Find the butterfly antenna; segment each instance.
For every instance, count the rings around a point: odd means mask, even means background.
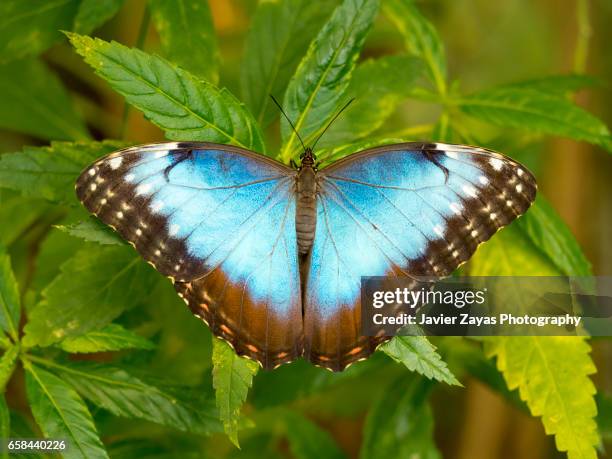
[[[305,145],[303,141],[291,120],[285,112],[280,104],[275,98],[274,96],[270,94],[270,96],[273,101],[279,109],[282,114],[288,122],[289,123],[300,142],[302,146],[304,151],[306,151],[306,149]]]
[[[345,109],[347,109],[350,104],[355,100],[355,98],[351,98],[334,116],[329,122],[325,128],[322,132],[316,139],[311,148],[312,148],[313,151],[317,143],[333,123]]]

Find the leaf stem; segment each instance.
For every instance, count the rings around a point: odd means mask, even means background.
[[[135,46],[137,48],[143,50],[148,33],[150,23],[151,15],[150,9],[145,5],[141,22]],[[127,101],[124,101],[124,105],[121,124],[120,126],[119,139],[125,139],[127,129],[129,114],[131,106]]]

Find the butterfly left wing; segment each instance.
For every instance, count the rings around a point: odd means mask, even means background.
[[[88,209],[125,238],[160,272],[174,281],[175,287],[194,313],[206,321],[214,334],[229,341],[238,353],[257,360],[268,369],[301,356],[302,351],[302,318],[295,224],[295,171],[277,162],[250,151],[225,145],[202,143],[166,143],[134,147],[114,153],[92,164],[79,177],[76,188],[78,197]]]
[[[447,276],[471,257],[479,244],[487,240],[498,230],[526,211],[535,198],[536,184],[532,175],[518,163],[500,154],[485,149],[454,145],[409,143],[368,150],[348,157],[319,172],[317,186],[317,226],[304,293],[304,355],[314,363],[335,370],[341,370],[354,361],[365,358],[386,338],[382,336],[368,337],[361,336],[360,280],[362,276],[397,276],[437,278]]]

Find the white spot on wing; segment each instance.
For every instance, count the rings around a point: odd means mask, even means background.
[[[458,157],[457,153],[453,151],[446,151],[445,154],[448,157],[453,159],[457,159]]]
[[[517,184],[515,188],[517,192],[521,193],[523,189],[523,188],[522,184]]]
[[[152,211],[155,212],[159,212],[164,206],[164,202],[160,200],[159,201],[155,201],[151,207]]]
[[[161,158],[167,156],[169,152],[167,151],[159,151],[154,154],[155,158]]]
[[[145,183],[144,184],[140,184],[136,189],[136,194],[139,195],[145,194],[149,192],[151,188],[151,184]]]
[[[98,186],[94,183],[90,184],[90,187],[91,191],[95,191],[97,187]]]
[[[109,164],[112,169],[114,170],[119,168],[122,163],[123,159],[120,155],[109,160]]]
[[[473,186],[469,185],[464,185],[462,188],[463,192],[474,199],[477,195],[476,190]]]
[[[88,170],[88,174],[91,176],[93,176],[97,173],[96,172],[94,168],[92,168]]]
[[[486,185],[490,182],[489,181],[487,177],[483,175],[482,175],[478,177],[479,181],[482,185]]]
[[[169,229],[169,235],[172,236],[176,235],[178,232],[180,228],[180,226],[176,224],[172,224]]]
[[[450,210],[457,215],[461,213],[462,206],[460,203],[452,202],[449,206]]]
[[[125,176],[125,180],[128,182],[132,182],[134,180],[135,176],[134,174],[130,173]]]
[[[494,157],[491,157],[489,160],[490,165],[492,166],[494,170],[498,171],[502,169],[503,165],[503,161],[498,158]]]
[[[433,231],[439,236],[442,237],[443,235],[443,230],[440,225],[436,225],[433,227]]]

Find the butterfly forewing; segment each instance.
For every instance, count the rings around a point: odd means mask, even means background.
[[[471,257],[479,244],[487,240],[499,229],[526,211],[535,198],[536,184],[533,176],[519,164],[501,154],[478,148],[441,144],[401,144],[375,149],[356,154],[321,171],[318,176],[317,225],[305,294],[305,355],[320,364],[338,370],[356,360],[366,357],[381,339],[361,337],[360,281],[362,276],[400,276],[435,279],[446,276]]]
[[[229,146],[199,143],[168,143],[132,148],[112,154],[98,161],[83,172],[77,183],[77,195],[89,210],[114,228],[163,274],[173,279],[177,290],[194,312],[208,322],[215,334],[228,340],[240,354],[257,359],[267,368],[300,356],[302,337],[300,288],[295,229],[294,171],[255,153]]]

